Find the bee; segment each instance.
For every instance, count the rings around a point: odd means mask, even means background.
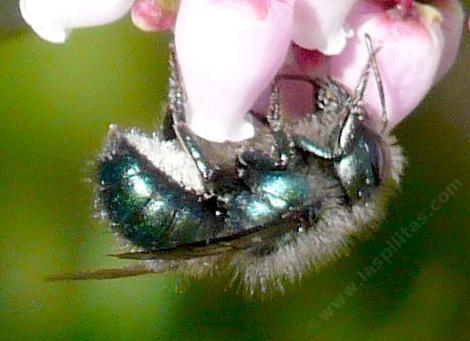
[[[366,37],[370,57],[354,94],[332,79],[320,80],[291,75],[279,75],[273,83],[269,108],[266,118],[251,112],[256,129],[255,137],[244,141],[220,143],[207,141],[191,132],[185,123],[186,99],[174,52],[171,53],[167,112],[163,126],[159,131],[149,135],[136,129],[122,130],[112,124],[103,151],[97,160],[97,208],[116,233],[132,246],[133,250],[115,256],[119,258],[141,261],[130,267],[119,269],[108,269],[54,277],[53,280],[103,279],[175,271],[195,277],[217,272],[229,272],[232,285],[238,285],[250,295],[283,289],[285,281],[295,281],[311,268],[317,268],[348,251],[353,236],[368,235],[383,215],[386,200],[397,186],[403,169],[404,159],[400,148],[386,130],[386,112],[383,108],[383,129],[378,133],[367,124],[367,113],[361,103],[371,68],[374,72],[384,109],[385,100],[370,38]],[[302,81],[312,85],[317,108],[297,122],[288,122],[282,112],[279,84],[285,81]]]

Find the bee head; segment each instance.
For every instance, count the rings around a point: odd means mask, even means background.
[[[334,166],[337,174],[340,179],[347,194],[351,200],[355,201],[367,198],[374,193],[377,188],[382,182],[386,176],[386,172],[388,159],[383,144],[382,138],[371,130],[363,126],[356,131],[356,141],[351,146],[351,150],[340,159],[334,162]]]

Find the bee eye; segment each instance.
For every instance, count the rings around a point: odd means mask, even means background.
[[[374,181],[374,185],[378,186],[384,177],[384,162],[385,164],[384,154],[381,143],[375,139],[370,139],[368,144],[369,154]]]
[[[358,135],[356,142],[350,152],[334,164],[338,175],[349,197],[354,200],[358,200],[369,197],[374,192],[381,183],[385,176],[384,172],[385,168],[385,159],[380,137],[376,135],[371,131],[367,129],[361,129]]]

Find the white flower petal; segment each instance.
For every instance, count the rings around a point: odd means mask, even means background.
[[[119,19],[129,11],[135,0],[33,0],[20,0],[20,7],[23,17],[36,33],[44,39],[54,43],[63,43],[66,39],[73,28],[97,26],[106,24]]]

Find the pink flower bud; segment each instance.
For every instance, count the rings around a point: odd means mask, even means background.
[[[132,8],[131,15],[133,23],[139,28],[144,31],[153,32],[165,31],[173,27],[176,17],[177,5],[176,1],[168,0],[164,1],[160,0],[137,0]]]
[[[209,140],[221,142],[227,140],[237,141],[253,136],[254,130],[246,114],[264,88],[271,82],[283,63],[290,43],[294,8],[294,0],[266,0],[262,1],[244,0],[237,1],[227,0],[182,0],[180,6],[175,29],[175,41],[177,54],[188,102],[187,120],[190,128],[197,134]]]
[[[387,9],[380,7],[375,3],[363,2],[354,8],[348,20],[348,24],[355,31],[355,35],[341,55],[330,57],[330,73],[333,78],[338,80],[353,90],[358,83],[360,75],[368,60],[368,54],[365,44],[365,35],[370,34],[374,48],[379,49],[376,58],[383,83],[389,122],[388,129],[392,128],[415,109],[433,85],[443,56],[445,45],[443,30],[443,16],[433,7],[412,2],[410,8],[399,6]],[[373,76],[370,75],[365,95],[364,102],[373,120],[379,123],[381,112],[380,101]]]
[[[20,0],[20,8],[23,17],[36,33],[44,39],[54,43],[63,43],[67,38],[73,28],[97,26],[106,24],[119,19],[129,11],[135,0],[101,0],[97,1],[91,0]]]

